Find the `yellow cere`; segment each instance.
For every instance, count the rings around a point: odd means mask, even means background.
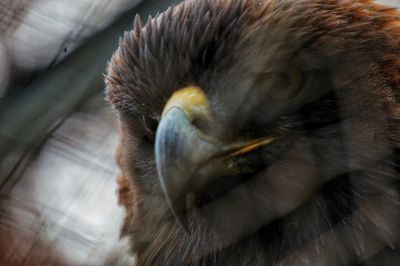
[[[208,101],[207,97],[203,91],[199,87],[191,86],[190,87],[186,87],[175,92],[168,101],[164,108],[162,116],[164,116],[171,108],[175,107],[179,108],[183,110],[190,120],[194,120],[196,118],[204,118],[211,119],[211,108]]]

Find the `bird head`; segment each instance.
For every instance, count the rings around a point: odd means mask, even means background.
[[[336,222],[345,220],[364,205],[363,196],[375,193],[385,195],[389,190],[394,199],[398,195],[389,184],[396,171],[392,163],[398,136],[397,128],[399,87],[397,49],[399,38],[397,12],[369,1],[303,0],[250,1],[207,0],[203,1],[186,1],[143,23],[136,17],[133,31],[126,32],[108,66],[106,78],[108,100],[118,112],[121,136],[116,158],[123,172],[122,183],[126,183],[126,194],[123,201],[128,213],[123,232],[131,236],[134,249],[140,256],[141,265],[153,265],[156,261],[174,265],[210,260],[239,259],[232,251],[253,249],[255,254],[259,245],[270,245],[288,236],[273,237],[272,228],[275,223],[304,222],[303,218],[315,216],[311,223],[321,235]],[[384,231],[384,242],[391,238],[396,212],[392,212]],[[301,233],[289,232],[298,235],[298,239],[308,239],[310,228]],[[378,174],[377,167],[386,167],[384,173]],[[317,214],[315,206],[324,206]],[[293,245],[301,245],[302,241],[296,240]],[[261,241],[260,234],[269,235]],[[264,256],[260,255],[254,261],[262,260]]]

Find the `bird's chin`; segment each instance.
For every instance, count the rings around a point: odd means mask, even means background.
[[[188,202],[189,207],[201,208],[204,205],[211,203],[215,200],[224,196],[228,192],[236,187],[240,185],[247,180],[251,179],[255,174],[242,174],[240,175],[231,175],[223,176],[216,180],[206,185],[202,188],[192,193],[188,194]]]
[[[182,220],[187,227],[180,228],[185,230],[189,234],[203,230],[197,227],[205,227],[212,226],[211,219],[206,218],[208,210],[212,209],[219,213],[219,211],[212,206],[219,206],[219,202],[224,202],[226,197],[231,198],[234,194],[238,202],[246,200],[241,193],[236,193],[236,191],[240,191],[247,186],[257,180],[266,180],[268,177],[269,169],[278,162],[285,158],[290,151],[297,140],[289,137],[279,140],[269,146],[260,148],[256,151],[238,156],[235,163],[240,173],[222,175],[217,178],[209,178],[211,181],[186,192],[184,197],[182,197],[183,205],[174,226],[178,225],[182,225]],[[221,213],[226,213],[226,210],[221,210]]]

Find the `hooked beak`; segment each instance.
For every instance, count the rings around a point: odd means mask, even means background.
[[[208,100],[203,91],[197,87],[188,87],[175,92],[166,104],[156,133],[155,148],[155,159],[159,180],[168,205],[176,221],[184,230],[188,233],[188,223],[185,215],[186,203],[186,195],[190,192],[200,188],[219,177],[234,174],[241,174],[240,170],[235,164],[235,157],[248,153],[274,142],[274,137],[268,137],[252,140],[240,141],[225,145],[214,137],[211,132],[204,132],[195,125],[194,121],[199,121],[211,128],[213,121],[212,111]]]

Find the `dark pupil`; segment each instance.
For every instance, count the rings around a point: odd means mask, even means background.
[[[284,90],[286,89],[290,89],[291,85],[291,80],[290,76],[286,73],[279,73],[277,76],[276,81],[278,86],[276,87],[279,88],[280,88]]]

